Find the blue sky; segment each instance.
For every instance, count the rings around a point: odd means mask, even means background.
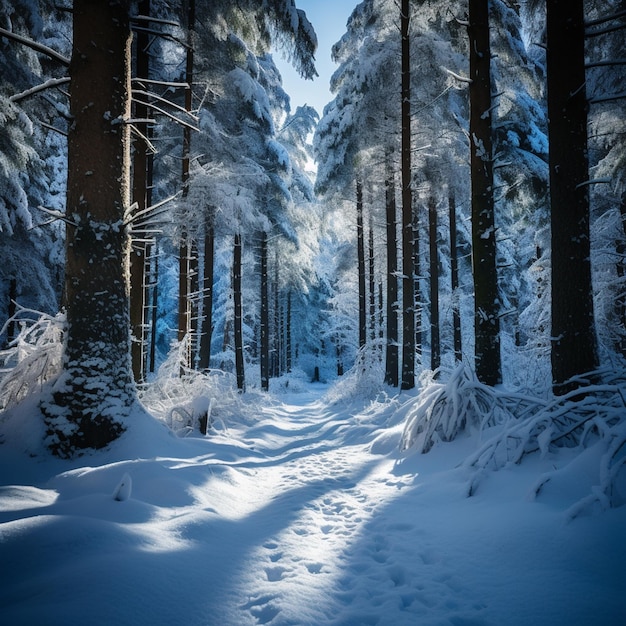
[[[331,60],[331,46],[338,41],[346,31],[346,23],[348,18],[357,4],[359,0],[296,0],[297,7],[304,10],[313,25],[318,37],[318,50],[316,56],[316,65],[319,76],[315,81],[303,81],[279,53],[275,53],[274,58],[283,78],[283,86],[291,98],[292,113],[299,106],[305,104],[315,107],[321,116],[323,112],[323,108],[332,98],[329,89],[329,81],[337,66]]]

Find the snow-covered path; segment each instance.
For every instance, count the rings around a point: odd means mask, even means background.
[[[400,457],[394,452],[399,428],[390,423],[390,402],[328,406],[320,388],[258,404],[255,416],[207,438],[178,439],[145,425],[130,429],[120,446],[74,463],[74,470],[59,461],[26,460],[11,451],[0,458],[0,619],[2,624],[243,626],[256,624],[287,625],[546,625],[623,625],[626,614],[623,529],[626,525],[624,508],[563,524],[563,501],[528,502],[525,496],[538,468],[522,467],[492,475],[475,497],[466,499],[467,476],[454,467],[467,451],[468,439],[424,455]],[[132,497],[119,503],[110,494],[125,472],[132,478]],[[25,479],[18,481],[20,463]]]

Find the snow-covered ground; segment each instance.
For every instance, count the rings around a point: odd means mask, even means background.
[[[556,483],[532,501],[527,496],[540,473],[550,470],[551,459],[537,459],[484,476],[475,495],[468,499],[468,469],[456,467],[477,444],[471,437],[436,446],[428,455],[399,453],[401,403],[408,396],[332,405],[325,400],[322,385],[260,401],[254,396],[254,413],[221,425],[208,437],[177,438],[148,416],[137,414],[123,437],[113,448],[67,462],[27,453],[39,435],[32,419],[13,427],[13,436],[0,445],[0,623],[10,625],[127,625],[242,626],[255,624],[290,625],[546,625],[589,626],[626,624],[626,506],[568,520],[564,513],[578,496],[588,466],[585,454],[577,456]]]

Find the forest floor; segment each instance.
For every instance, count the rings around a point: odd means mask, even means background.
[[[565,514],[586,463],[574,458],[561,486],[531,502],[526,495],[550,459],[538,460],[486,476],[475,496],[467,498],[468,474],[459,464],[477,443],[469,437],[437,446],[427,455],[397,452],[403,425],[398,421],[397,400],[329,404],[322,384],[254,403],[247,417],[220,425],[207,437],[176,437],[144,414],[138,414],[120,442],[108,449],[67,462],[26,451],[16,435],[0,446],[0,622],[9,625],[129,625],[242,626],[258,624],[285,625],[415,625],[492,626],[515,625],[622,626],[626,621],[626,506],[566,521]],[[24,410],[14,433],[31,427]],[[128,483],[117,501],[112,496],[120,480]]]

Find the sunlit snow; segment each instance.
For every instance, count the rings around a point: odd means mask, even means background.
[[[110,450],[89,454],[70,462],[30,453],[36,437],[24,438],[22,430],[30,424],[36,434],[34,407],[27,402],[5,424],[6,439],[0,450],[0,608],[3,624],[90,625],[150,624],[219,625],[444,625],[621,625],[626,614],[626,541],[626,506],[566,521],[564,511],[580,494],[580,481],[590,465],[583,454],[561,473],[561,488],[531,502],[526,496],[539,475],[552,461],[538,459],[485,477],[475,497],[467,498],[467,470],[456,467],[477,444],[471,437],[436,446],[428,455],[398,452],[403,425],[401,409],[409,395],[332,404],[324,385],[311,385],[296,393],[244,397],[247,416],[224,423],[208,435],[179,438],[142,412],[132,417],[128,431]]]

